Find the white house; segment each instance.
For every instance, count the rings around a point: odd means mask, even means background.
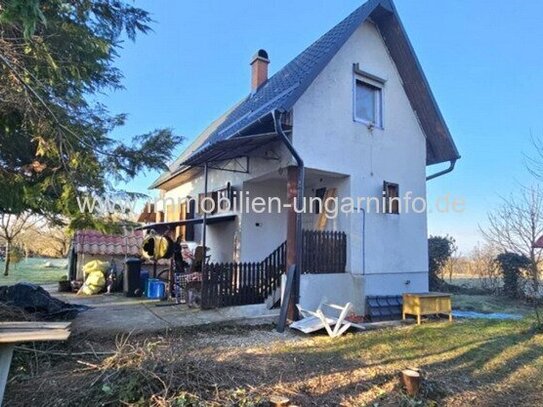
[[[284,67],[268,78],[268,54],[260,49],[251,62],[252,72],[250,93],[209,126],[150,187],[159,189],[164,200],[162,225],[168,225],[189,240],[203,240],[202,217],[188,204],[179,204],[181,197],[203,197],[207,177],[207,190],[210,197],[237,195],[266,198],[277,197],[284,204],[292,203],[301,181],[297,176],[304,165],[303,192],[304,197],[351,198],[357,203],[352,211],[327,220],[320,213],[303,213],[301,220],[304,229],[346,232],[346,258],[335,263],[344,273],[326,273],[327,264],[302,264],[299,302],[311,308],[324,295],[338,302],[353,301],[359,311],[363,311],[365,295],[391,295],[428,290],[427,215],[420,201],[426,198],[426,180],[451,171],[459,155],[391,0],[370,0],[329,31]],[[296,251],[295,241],[301,237],[293,208],[263,213],[238,209],[206,215],[205,239],[213,262],[260,262],[287,240],[287,263],[295,264],[309,257]],[[360,204],[359,197],[380,199],[385,195],[387,210],[373,210]],[[411,196],[412,208],[407,211],[390,198]],[[427,167],[441,163],[444,169],[432,170]],[[318,267],[316,274],[306,267]]]

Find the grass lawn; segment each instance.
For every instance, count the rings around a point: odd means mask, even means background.
[[[48,345],[48,351],[58,352],[53,355],[21,351],[16,352],[6,401],[9,406],[42,405],[130,405],[147,406],[260,405],[272,395],[286,396],[297,405],[338,406],[543,406],[543,335],[532,333],[532,319],[529,315],[520,321],[465,320],[452,322],[427,322],[422,325],[347,335],[335,340],[323,335],[308,336],[290,332],[283,335],[274,332],[271,326],[204,328],[120,339],[73,336],[68,344]],[[424,386],[419,399],[409,399],[401,390],[398,379],[399,370],[413,366],[421,368],[425,376]],[[80,352],[71,356],[57,356],[69,352]]]
[[[523,315],[531,313],[534,308],[521,301],[514,300],[500,296],[478,295],[464,295],[456,294],[452,296],[453,308],[468,311],[476,311],[486,313],[507,313]]]
[[[3,276],[4,262],[0,260],[0,285],[11,285],[20,282],[29,282],[39,284],[45,284],[56,283],[62,276],[67,274],[67,269],[62,267],[68,263],[66,259],[29,258],[28,261],[24,259],[17,264],[10,265],[9,276]],[[48,268],[44,266],[47,261],[54,267]]]

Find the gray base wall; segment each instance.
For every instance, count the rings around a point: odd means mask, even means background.
[[[348,273],[332,274],[302,274],[300,284],[300,304],[304,309],[315,310],[325,296],[329,303],[341,305],[351,302],[355,313],[363,316],[365,312],[365,296],[370,295],[402,295],[403,293],[422,292],[428,292],[428,272],[407,272],[405,273],[397,273],[365,275]],[[282,288],[285,284],[285,276],[283,276]]]

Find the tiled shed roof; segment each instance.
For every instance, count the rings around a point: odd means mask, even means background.
[[[74,247],[77,254],[102,255],[120,255],[137,256],[141,254],[141,248],[143,241],[143,231],[139,230],[133,232],[129,232],[125,235],[107,235],[97,231],[91,230],[77,231],[74,238]]]

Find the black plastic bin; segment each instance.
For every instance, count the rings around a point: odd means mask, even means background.
[[[140,277],[141,271],[141,260],[137,258],[130,258],[126,260],[126,267],[124,272],[123,285],[123,290],[124,294],[128,297],[139,297],[143,294],[141,287]]]

